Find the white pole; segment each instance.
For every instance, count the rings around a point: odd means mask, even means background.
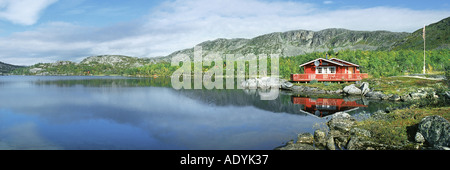
[[[425,24],[424,27],[423,32],[424,46],[424,63],[423,70],[423,74],[426,74],[426,69],[425,62],[426,56],[425,58],[426,54],[426,43],[425,28]]]

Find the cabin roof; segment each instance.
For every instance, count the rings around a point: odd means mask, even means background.
[[[361,67],[358,65],[353,63],[343,60],[335,58],[333,58],[329,60],[334,60],[346,63],[347,64],[352,65],[357,67]]]
[[[318,60],[321,60],[331,63],[341,66],[348,66],[342,63],[337,62],[330,60],[322,58],[318,58],[318,59],[313,60],[303,64],[298,67],[300,67],[310,64]]]
[[[303,64],[298,67],[302,67],[304,66],[312,63],[318,60],[321,60],[331,63],[341,66],[353,66],[360,67],[359,65],[343,60],[335,58],[329,59],[320,58],[313,60]]]

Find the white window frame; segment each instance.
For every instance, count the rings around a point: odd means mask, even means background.
[[[336,74],[337,70],[336,71],[336,66],[319,66],[321,67],[316,67],[316,74]],[[334,73],[331,73],[331,68],[334,68]],[[319,68],[321,71],[321,73],[319,73]]]

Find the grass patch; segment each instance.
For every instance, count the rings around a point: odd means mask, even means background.
[[[406,109],[396,110],[392,112],[385,115],[385,119],[377,120],[370,118],[366,120],[358,122],[356,126],[359,128],[365,129],[370,131],[373,136],[369,139],[375,142],[384,144],[393,145],[404,145],[410,143],[414,140],[414,137],[417,131],[417,125],[424,117],[434,115],[438,115],[446,119],[446,120],[450,120],[450,107],[446,107],[430,108],[420,108]]]
[[[381,78],[373,78],[365,79],[364,82],[368,82],[371,90],[384,92],[382,93],[387,94],[394,94],[401,95],[412,92],[416,92],[418,90],[416,89],[425,88],[423,89],[430,88],[436,89],[439,88],[444,88],[445,85],[443,80],[427,80],[415,78],[405,77],[385,77]]]

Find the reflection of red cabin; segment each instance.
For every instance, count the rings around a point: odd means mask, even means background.
[[[333,81],[337,82],[356,81],[360,81],[364,78],[368,78],[368,74],[361,74],[359,70],[360,66],[350,62],[334,58],[328,60],[328,59],[319,58],[300,65],[300,67],[304,67],[304,74],[291,74],[291,80],[299,82],[307,82],[312,80],[323,81]]]
[[[359,104],[355,101],[346,101],[343,99],[318,98],[317,99],[300,97],[292,97],[292,102],[295,104],[299,104],[304,106],[304,110],[303,111],[317,116],[320,117],[324,117],[339,112],[350,111],[359,107],[368,107],[365,105]]]

